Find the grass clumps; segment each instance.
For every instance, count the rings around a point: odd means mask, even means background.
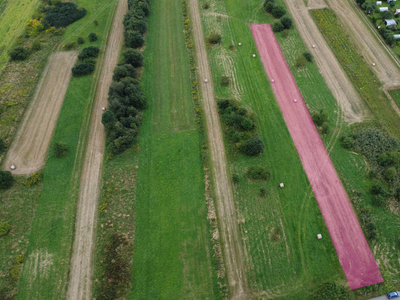
[[[71,2],[60,2],[55,5],[56,6],[48,11],[43,21],[57,28],[61,27],[65,27],[71,24],[80,19],[86,15],[86,10],[83,8],[78,8],[77,5]]]
[[[327,112],[321,109],[317,112],[312,113],[312,118],[314,123],[317,128],[322,134],[327,135],[329,132],[329,126],[328,121],[329,117]]]
[[[220,34],[216,32],[212,32],[206,37],[206,41],[208,45],[216,45],[221,43],[222,38]]]
[[[69,151],[68,146],[66,143],[62,142],[55,142],[53,145],[53,152],[55,157],[58,158],[62,158],[67,156]]]
[[[11,229],[11,226],[6,222],[0,222],[0,237],[3,236],[7,235]]]
[[[249,167],[246,173],[246,175],[249,179],[254,180],[265,180],[265,181],[269,180],[270,176],[270,173],[265,167],[261,166],[252,166],[250,167]]]

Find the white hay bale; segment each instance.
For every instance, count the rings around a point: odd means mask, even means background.
[[[257,57],[256,56],[256,54],[253,54],[253,58]]]
[[[273,79],[271,79],[271,83],[274,83],[276,81]]]
[[[294,99],[294,103],[297,103],[298,100],[296,99]]]
[[[206,82],[204,83],[208,83],[208,79],[203,80]]]
[[[312,45],[312,48],[315,48],[316,46],[317,45]]]
[[[372,62],[372,66],[375,66],[377,64],[373,63]]]
[[[239,42],[238,45],[241,46],[243,44]]]
[[[16,168],[16,166],[15,165],[11,165],[10,168],[11,170],[15,170]]]
[[[105,111],[106,109],[106,107],[102,107],[102,110]]]
[[[284,186],[283,182],[282,184],[281,182],[279,186],[281,187],[279,188],[281,188],[285,187]]]
[[[322,235],[321,234],[317,234],[317,236],[318,240],[322,239]]]

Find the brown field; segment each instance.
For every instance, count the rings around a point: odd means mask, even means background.
[[[61,109],[65,94],[69,84],[72,73],[71,69],[75,63],[77,56],[77,52],[59,52],[51,55],[37,88],[34,98],[27,111],[21,126],[8,153],[4,166],[5,169],[10,169],[10,165],[15,165],[16,169],[12,174],[28,174],[36,172],[43,167],[53,132]]]

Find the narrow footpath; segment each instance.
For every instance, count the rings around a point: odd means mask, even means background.
[[[227,161],[224,146],[222,132],[214,92],[213,82],[207,54],[204,35],[201,20],[198,0],[190,0],[190,8],[198,67],[200,86],[202,97],[202,102],[206,120],[208,140],[211,157],[212,169],[219,223],[223,245],[224,259],[229,285],[230,299],[246,299],[247,289],[247,277],[241,239],[237,222],[234,200],[231,183],[227,170]],[[208,79],[207,84],[204,79]]]
[[[108,40],[97,87],[93,107],[86,151],[85,155],[80,183],[80,187],[76,220],[75,237],[70,269],[70,276],[67,295],[67,299],[74,300],[87,299],[91,299],[91,288],[92,268],[94,244],[94,231],[96,224],[97,203],[100,189],[101,177],[101,170],[103,159],[105,143],[105,132],[101,120],[103,111],[101,109],[107,105],[108,90],[112,81],[113,71],[118,62],[120,50],[123,43],[123,19],[128,9],[127,0],[119,0],[115,13],[113,23],[109,33]]]

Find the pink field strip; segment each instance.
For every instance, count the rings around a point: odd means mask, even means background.
[[[351,289],[355,289],[365,286],[383,282],[383,279],[344,189],[340,181],[306,106],[281,50],[269,24],[252,24],[250,26],[260,54],[285,120],[320,208],[341,264]]]

